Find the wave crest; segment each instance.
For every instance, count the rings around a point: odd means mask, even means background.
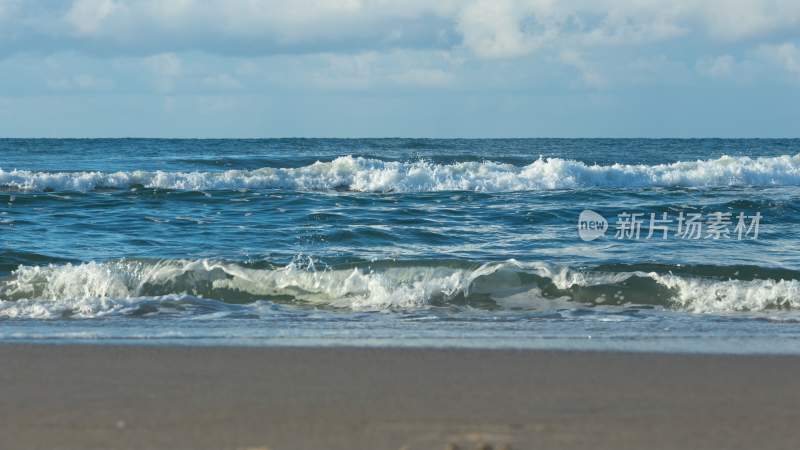
[[[138,186],[148,188],[196,191],[250,189],[278,189],[306,191],[348,190],[362,192],[404,192],[471,191],[488,192],[533,191],[600,187],[609,188],[636,188],[682,186],[686,187],[765,186],[800,186],[800,154],[758,158],[723,156],[717,159],[675,162],[670,164],[642,165],[615,164],[609,165],[591,165],[583,162],[558,158],[540,158],[529,165],[521,166],[490,161],[437,164],[425,161],[406,162],[388,161],[359,157],[343,156],[328,162],[319,162],[299,168],[264,168],[253,170],[232,170],[221,172],[177,172],[155,171],[106,172],[38,172],[22,170],[0,171],[0,186],[16,191],[71,191],[86,192],[101,188],[125,189]]]
[[[22,266],[0,281],[0,317],[22,318],[91,317],[134,312],[145,304],[157,310],[160,303],[172,304],[183,296],[211,299],[228,304],[251,304],[262,300],[368,311],[423,308],[435,306],[483,308],[515,308],[539,310],[605,305],[651,305],[698,313],[800,309],[800,277],[785,279],[738,279],[667,272],[631,270],[620,272],[577,270],[537,263],[524,263],[513,260],[482,264],[406,264],[384,263],[373,266],[315,270],[312,264],[293,263],[282,267],[254,268],[238,264],[200,260],[191,261],[175,260],[156,262],[123,260],[119,261],[41,266]]]

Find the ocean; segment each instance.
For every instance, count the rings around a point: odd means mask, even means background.
[[[350,139],[165,140],[159,139],[0,139],[0,341],[220,345],[401,346],[658,351],[729,353],[800,353],[800,140],[770,139],[485,139]]]

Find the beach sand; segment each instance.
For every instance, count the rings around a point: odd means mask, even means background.
[[[739,449],[796,448],[800,438],[800,357],[683,355],[586,352],[341,348],[239,348],[0,344],[3,365],[0,374],[0,449],[437,449]]]

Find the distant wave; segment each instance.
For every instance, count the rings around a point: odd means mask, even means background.
[[[411,162],[385,161],[361,157],[344,156],[328,162],[318,162],[298,168],[278,168],[270,167],[253,170],[234,170],[215,172],[177,172],[155,171],[101,172],[38,172],[22,170],[0,170],[0,184],[6,191],[72,191],[85,192],[103,188],[126,189],[136,187],[196,191],[252,189],[276,189],[306,191],[347,190],[361,192],[413,192],[458,191],[497,192],[592,188],[637,188],[678,186],[693,187],[759,186],[800,186],[800,154],[758,158],[723,156],[717,159],[689,161],[652,165],[631,165],[627,164],[593,165],[578,161],[555,158],[541,158],[528,165],[521,166],[490,161],[441,164],[422,160]]]
[[[230,306],[258,305],[265,301],[370,311],[425,308],[435,306],[537,310],[566,309],[604,305],[648,305],[698,313],[754,312],[781,309],[800,310],[800,272],[742,267],[726,267],[693,269],[684,267],[654,269],[646,266],[618,268],[614,270],[581,270],[512,260],[481,265],[472,263],[396,263],[391,261],[363,266],[318,270],[308,263],[260,268],[233,263],[203,260],[118,261],[40,266],[21,266],[0,281],[0,318],[55,318],[68,317],[89,318],[123,314],[147,314],[168,311],[186,314],[181,305],[214,302]]]

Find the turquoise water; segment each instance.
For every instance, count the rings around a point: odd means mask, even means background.
[[[142,140],[0,140],[0,341],[175,343],[235,345],[382,345],[555,348],[777,353],[797,353],[800,347],[800,250],[797,229],[800,218],[800,140],[640,140],[590,139],[436,140],[418,139]],[[597,240],[583,241],[578,232],[578,216],[588,209],[607,219],[607,232]],[[642,213],[640,238],[616,236],[625,213]],[[678,217],[701,217],[702,227],[697,240],[677,234]],[[659,231],[647,239],[650,216],[668,219],[666,240]],[[709,230],[717,212],[730,219],[718,240]],[[740,213],[746,229],[736,230]]]

